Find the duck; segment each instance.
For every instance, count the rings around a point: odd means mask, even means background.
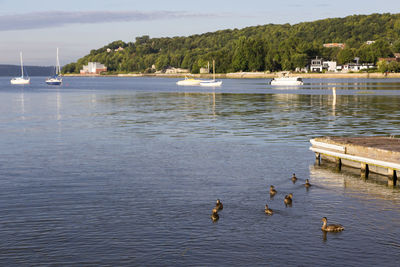
[[[273,215],[273,210],[269,208],[267,204],[265,206],[265,213],[268,215]]]
[[[307,188],[311,187],[313,185],[310,184],[309,179],[306,179],[304,186]]]
[[[294,172],[291,179],[294,184],[297,180],[297,177],[296,176]]]
[[[344,227],[342,225],[338,224],[333,224],[327,225],[327,219],[328,218],[324,217],[322,219],[323,224],[321,228],[321,230],[328,232],[336,232],[343,231],[344,229]]]
[[[215,222],[219,220],[218,210],[215,208],[212,210],[212,213],[211,218],[213,222]]]
[[[217,199],[216,206],[215,207],[217,210],[218,211],[223,209],[223,205],[221,201],[219,200],[221,199]]]
[[[270,186],[270,190],[269,193],[270,191],[270,196],[273,196],[278,192],[275,190],[273,185]]]
[[[286,205],[291,205],[292,203],[293,194],[291,193],[287,195],[286,194],[284,201],[285,205],[288,206]]]

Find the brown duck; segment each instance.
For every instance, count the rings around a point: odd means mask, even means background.
[[[328,218],[324,217],[322,219],[323,224],[321,228],[321,230],[328,232],[336,232],[343,231],[344,229],[344,227],[342,225],[338,224],[333,224],[327,225],[327,219]]]
[[[221,199],[217,199],[216,206],[215,207],[217,210],[218,211],[223,209],[223,205],[221,201],[219,200]]]
[[[291,192],[290,194],[286,195],[284,201],[284,202],[286,206],[288,205],[292,205],[292,201],[293,195]]]
[[[269,208],[267,204],[265,206],[265,213],[268,215],[273,215],[273,210]]]
[[[215,222],[219,220],[218,210],[215,208],[212,210],[212,213],[211,218],[213,222]]]
[[[291,179],[294,184],[297,180],[297,177],[296,176],[294,172]]]
[[[270,196],[272,196],[276,195],[277,191],[275,189],[273,185],[270,186],[270,192],[269,190]]]

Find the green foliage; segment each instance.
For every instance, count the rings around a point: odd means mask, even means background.
[[[400,62],[394,61],[389,62],[383,61],[379,61],[378,64],[378,71],[383,72],[381,73],[390,72],[400,72]]]
[[[89,54],[81,58],[77,62],[68,64],[63,69],[64,73],[78,73],[81,68],[90,61],[96,61],[105,64],[110,72],[149,72],[153,64],[160,70],[170,67],[188,68],[193,73],[199,72],[201,67],[205,67],[208,61],[216,60],[216,71],[220,73],[238,71],[269,71],[292,70],[298,67],[304,67],[310,64],[310,60],[318,56],[328,60],[336,60],[340,64],[352,62],[355,57],[359,57],[361,63],[376,63],[379,57],[389,57],[396,53],[400,52],[400,14],[373,14],[371,15],[357,15],[340,18],[327,19],[293,25],[288,24],[280,25],[271,24],[232,30],[224,30],[185,37],[161,38],[151,38],[147,35],[136,38],[134,42],[115,41],[97,50],[91,50]],[[346,49],[334,48],[324,48],[323,44],[332,42],[346,43]],[[387,66],[388,71],[397,70],[396,66]],[[376,42],[370,45],[365,44],[368,40]],[[113,51],[120,47],[125,49],[122,51]]]

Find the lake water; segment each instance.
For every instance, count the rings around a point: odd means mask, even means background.
[[[400,80],[336,79],[305,79],[306,84],[298,89],[272,88],[265,79],[245,80],[224,80],[222,88],[176,87],[177,79],[145,78],[65,78],[62,87],[45,86],[43,77],[33,77],[29,86],[11,86],[8,78],[0,77],[0,266],[36,266],[41,265],[64,266],[241,266],[245,265],[282,266],[398,266],[400,259],[400,189],[365,180],[345,172],[337,173],[327,168],[314,166],[314,154],[309,150],[310,138],[327,135],[400,135]],[[324,235],[320,229],[324,215],[330,223],[341,223],[346,231]],[[217,197],[225,204],[217,223],[212,223],[210,216]],[[283,202],[284,194],[294,194],[293,206],[286,208]],[[272,183],[279,193],[271,200],[268,191]],[[272,216],[265,215],[264,209],[266,202],[276,213]],[[313,185],[307,192],[302,185],[308,177]],[[295,185],[289,180],[293,172],[300,178]],[[336,88],[336,99],[332,94],[332,88]]]

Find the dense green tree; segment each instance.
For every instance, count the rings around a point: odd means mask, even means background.
[[[240,39],[236,42],[232,62],[232,66],[234,71],[247,71],[248,69],[248,60],[246,51],[247,49],[247,37],[243,36],[239,38]]]
[[[338,53],[337,58],[339,64],[345,64],[351,62],[353,62],[355,56],[354,55],[352,49],[348,48],[344,48],[346,49],[343,49]]]

